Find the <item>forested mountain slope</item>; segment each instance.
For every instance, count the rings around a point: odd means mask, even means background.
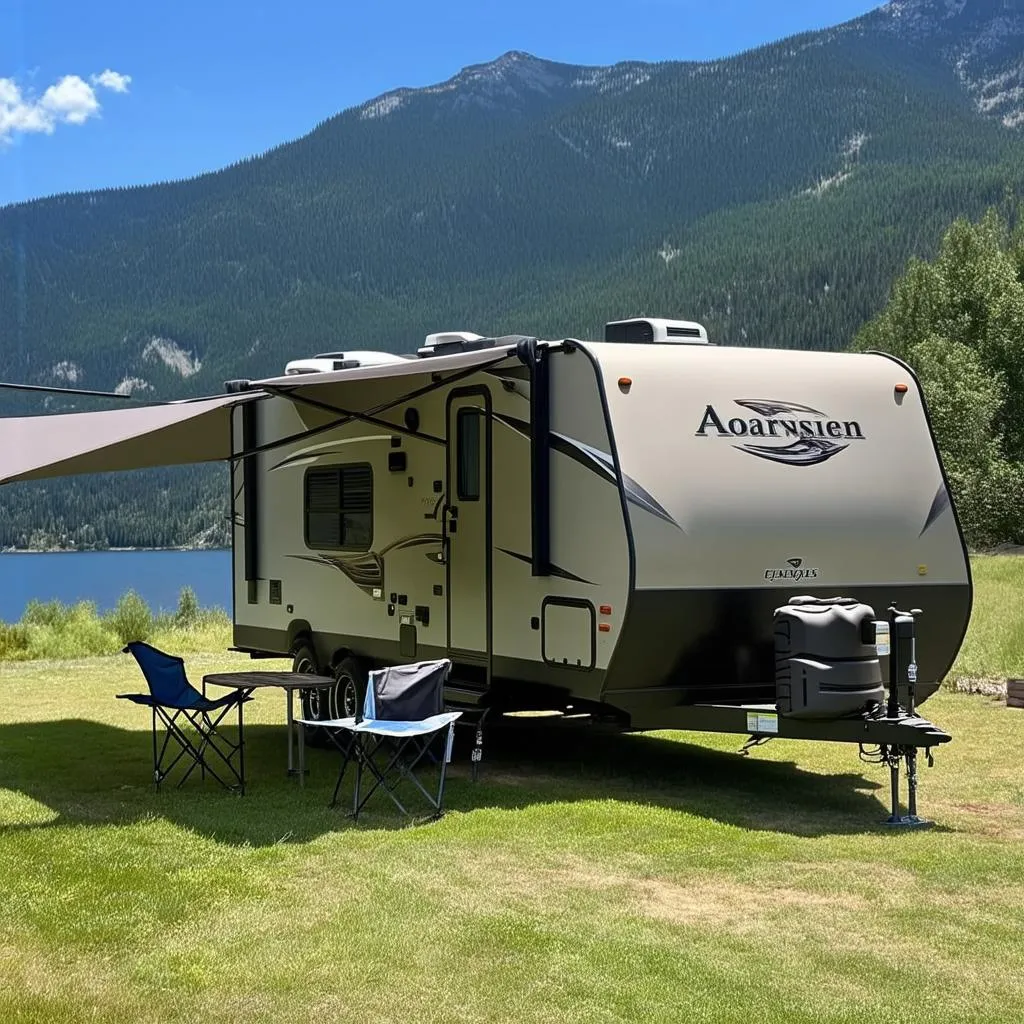
[[[912,253],[928,255],[955,215],[976,215],[1010,191],[1024,191],[1024,0],[897,0],[859,20],[715,62],[580,68],[513,52],[429,89],[397,90],[332,118],[301,139],[217,173],[174,184],[57,197],[0,209],[0,378],[121,388],[152,398],[218,391],[224,378],[279,372],[286,359],[349,345],[409,350],[430,330],[463,328],[485,333],[596,336],[606,319],[642,313],[701,319],[718,343],[838,348],[881,306],[891,282]],[[190,510],[221,508],[221,476],[182,473],[208,496],[174,509],[174,497],[148,507],[131,480],[96,494],[126,493],[153,511],[162,538],[180,541],[203,531]],[[46,492],[56,531],[93,483]],[[31,499],[18,496],[18,528],[0,515],[0,545],[23,535]]]

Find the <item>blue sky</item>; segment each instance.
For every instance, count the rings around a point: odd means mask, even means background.
[[[785,36],[842,22],[878,6],[871,0],[527,0],[495,3],[484,0],[390,0],[386,3],[300,0],[103,0],[92,6],[66,0],[0,0],[0,205],[49,194],[186,177],[217,168],[303,134],[332,114],[399,86],[422,86],[446,79],[466,65],[490,60],[513,48],[573,64],[607,64],[622,60],[706,59],[728,55]]]

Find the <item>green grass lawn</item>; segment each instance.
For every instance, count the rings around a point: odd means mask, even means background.
[[[578,724],[531,720],[493,732],[479,784],[471,783],[464,758],[453,766],[444,820],[406,828],[383,799],[355,826],[327,806],[337,762],[327,751],[312,750],[306,788],[286,777],[282,695],[263,691],[248,708],[248,795],[240,799],[199,780],[156,794],[149,782],[150,742],[146,712],[113,697],[142,683],[133,661],[116,658],[0,665],[0,1021],[579,1022],[645,1021],[827,1022],[1018,1022],[1024,1018],[1024,900],[1024,790],[1020,767],[1024,715],[989,698],[940,692],[923,711],[955,735],[921,779],[921,810],[939,822],[935,830],[904,835],[884,832],[887,775],[848,746],[775,741],[740,758],[741,736],[616,735]],[[251,663],[238,657],[189,656],[190,675]]]
[[[971,560],[972,574],[974,582],[974,602],[971,621],[965,642],[950,676],[950,682],[1024,677],[1024,556],[997,556],[974,555]]]

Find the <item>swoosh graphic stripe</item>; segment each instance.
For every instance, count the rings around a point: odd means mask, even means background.
[[[555,565],[550,565],[550,574],[557,577],[594,586],[593,582],[585,579]],[[504,553],[512,557],[529,565],[532,565],[532,560],[529,556],[503,548],[498,548]]]
[[[939,518],[951,504],[949,493],[944,483],[939,486],[932,502],[924,524],[920,532],[919,537],[923,535]]]

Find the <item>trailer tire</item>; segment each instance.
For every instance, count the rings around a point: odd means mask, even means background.
[[[336,686],[329,691],[332,716],[337,718],[354,717],[361,712],[368,682],[368,674],[362,662],[352,656],[346,656],[334,667],[334,674],[337,681]]]
[[[318,675],[322,674],[314,647],[309,637],[301,636],[296,638],[291,651],[293,662],[293,673]],[[328,692],[321,690],[300,691],[301,717],[308,720],[323,720],[330,717]],[[329,746],[329,739],[320,728],[306,726],[305,741],[307,745],[317,747]]]

